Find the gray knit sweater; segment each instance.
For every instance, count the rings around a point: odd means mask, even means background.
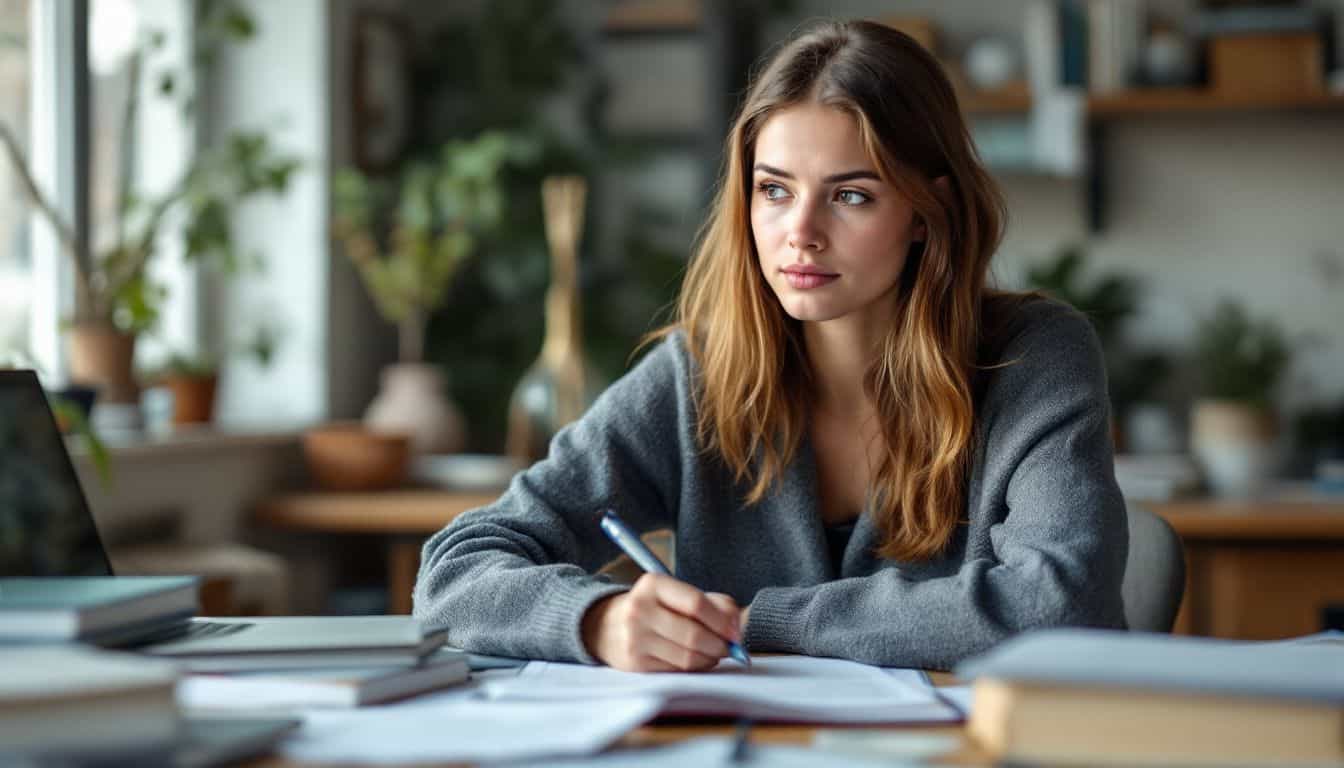
[[[909,563],[875,558],[878,529],[867,512],[860,516],[841,562],[832,562],[819,510],[813,454],[807,441],[764,501],[744,507],[744,491],[719,461],[703,453],[695,442],[694,365],[679,334],[665,340],[603,394],[580,420],[557,433],[546,459],[519,473],[495,504],[465,513],[426,542],[414,597],[414,614],[430,626],[447,628],[450,643],[473,651],[518,657],[594,662],[580,639],[581,617],[596,600],[627,588],[592,575],[619,552],[598,529],[601,510],[611,506],[636,530],[671,528],[676,532],[676,576],[704,590],[726,593],[751,610],[744,636],[749,650],[836,657],[883,665],[945,669],[1021,630],[1051,626],[1124,627],[1120,589],[1127,549],[1126,510],[1114,480],[1105,379],[1097,342],[1088,320],[1068,307],[1039,300],[1020,309],[995,358],[1013,362],[982,374],[976,410],[977,427],[963,520],[944,555],[929,562]]]

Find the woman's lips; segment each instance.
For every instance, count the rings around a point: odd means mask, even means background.
[[[790,287],[796,290],[808,290],[818,288],[828,284],[838,279],[839,275],[831,273],[787,269],[782,272]]]

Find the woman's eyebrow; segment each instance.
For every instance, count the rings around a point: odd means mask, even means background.
[[[825,183],[835,183],[858,179],[870,179],[874,181],[881,181],[879,175],[872,171],[864,170],[855,170],[826,176],[821,180]],[[781,169],[762,163],[755,163],[754,170],[789,179],[793,179],[794,175]]]

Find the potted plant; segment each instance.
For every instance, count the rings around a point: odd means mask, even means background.
[[[1273,447],[1278,431],[1273,397],[1292,357],[1289,345],[1279,327],[1272,320],[1255,318],[1239,303],[1226,299],[1199,322],[1196,335],[1195,359],[1200,375],[1200,395],[1193,406],[1191,417],[1191,447],[1212,491],[1218,495],[1244,497],[1259,494],[1275,468]]]
[[[13,131],[0,120],[0,141],[28,199],[54,230],[63,252],[71,261],[75,291],[75,308],[68,327],[71,380],[99,388],[101,402],[134,403],[139,395],[132,369],[136,337],[154,326],[167,295],[166,289],[152,279],[149,269],[167,221],[181,214],[183,249],[186,259],[230,273],[249,265],[250,261],[234,247],[230,221],[235,207],[255,195],[284,193],[298,160],[274,150],[264,133],[236,132],[217,145],[198,153],[173,186],[158,194],[137,194],[129,177],[120,185],[114,241],[96,250],[81,245],[74,227],[40,190]],[[216,5],[214,15],[201,21],[198,60],[209,60],[228,39],[244,40],[254,35],[255,27],[236,5]],[[158,34],[146,37],[131,58],[129,94],[121,124],[134,126],[139,91],[140,63],[145,46],[157,48],[165,44]],[[177,94],[173,72],[159,73],[159,93]]]
[[[529,160],[534,150],[528,142],[503,132],[486,132],[471,141],[449,141],[431,161],[413,163],[394,179],[374,179],[354,169],[339,170],[334,179],[333,232],[356,267],[381,316],[398,327],[398,362],[382,371],[382,388],[366,412],[365,423],[378,431],[403,431],[411,434],[414,452],[457,452],[466,444],[462,416],[447,398],[443,371],[424,362],[424,334],[429,314],[442,302],[455,274],[476,248],[477,238],[497,225],[506,204],[499,174],[507,163]]]
[[[214,420],[215,403],[223,362],[220,357],[203,351],[193,352],[173,351],[163,364],[147,372],[141,377],[168,391],[172,404],[171,424],[175,427],[181,426],[207,424]],[[236,342],[227,351],[228,359],[243,357],[261,368],[269,367],[281,342],[282,331],[276,319],[263,312],[254,315]]]
[[[172,424],[176,426],[208,423],[212,421],[219,377],[219,366],[216,360],[205,354],[193,355],[174,353],[168,359],[155,378],[159,384],[170,392],[173,405]]]

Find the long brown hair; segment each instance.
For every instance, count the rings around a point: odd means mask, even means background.
[[[749,217],[752,166],[757,138],[764,122],[779,109],[810,101],[842,110],[855,117],[868,153],[884,180],[908,198],[927,231],[925,243],[912,249],[902,277],[900,307],[863,382],[875,407],[883,449],[871,480],[870,503],[885,536],[878,554],[903,561],[930,559],[946,548],[961,514],[973,427],[973,380],[988,264],[1001,239],[1006,214],[999,191],[979,161],[949,81],[934,58],[909,36],[873,22],[827,22],[789,41],[754,79],[726,142],[726,165],[712,209],[685,277],[673,323],[651,335],[652,339],[682,328],[702,374],[697,398],[699,439],[704,449],[718,454],[739,481],[749,484],[748,504],[761,500],[797,451],[808,426],[807,405],[814,394],[799,323],[784,312],[759,270]]]

